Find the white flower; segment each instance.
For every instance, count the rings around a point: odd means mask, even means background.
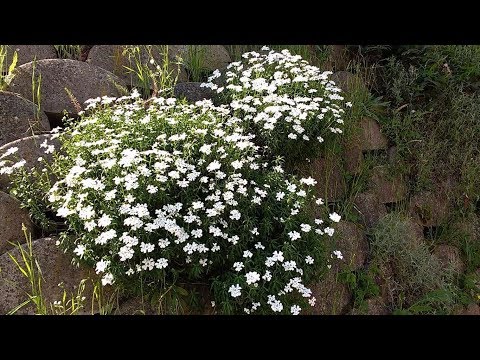
[[[297,305],[293,305],[290,310],[292,315],[299,315],[299,314],[301,310],[301,308]]]
[[[242,168],[243,164],[243,161],[236,160],[231,163],[231,164],[233,168],[237,170],[241,168]]]
[[[158,246],[162,249],[167,247],[170,243],[170,241],[166,239],[160,239],[158,242]]]
[[[55,150],[55,149],[54,145],[51,145],[47,146],[45,151],[44,152],[45,154],[49,154],[54,152]]]
[[[294,184],[289,184],[287,188],[287,190],[291,192],[295,192],[297,188],[298,187]]]
[[[120,257],[120,261],[122,261],[122,262],[132,258],[134,254],[134,250],[129,246],[127,245],[123,246],[122,246],[119,251],[118,254]]]
[[[180,173],[177,171],[173,170],[168,173],[168,176],[173,179],[179,179],[180,177]]]
[[[341,216],[339,215],[335,212],[334,212],[330,214],[329,217],[333,222],[339,222],[341,220]]]
[[[213,172],[221,168],[221,163],[216,160],[212,161],[207,167],[207,169],[209,172]]]
[[[334,232],[334,229],[329,227],[326,227],[324,230],[324,232],[330,236],[333,236]]]
[[[98,274],[104,272],[110,263],[110,261],[108,260],[103,260],[103,259],[96,263],[96,265],[95,270],[97,275]]]
[[[22,160],[18,162],[13,165],[12,166],[13,169],[21,168],[22,167],[26,164],[26,160]]]
[[[146,258],[142,260],[142,262],[141,269],[147,271],[145,270],[152,271],[155,265],[155,261],[151,258]]]
[[[235,271],[239,272],[244,268],[244,264],[241,262],[235,262],[233,265],[233,269],[234,267]]]
[[[95,214],[95,211],[91,205],[88,205],[88,206],[81,208],[81,209],[78,213],[80,219],[85,220],[91,219]]]
[[[201,152],[208,155],[209,153],[210,155],[211,151],[212,145],[209,145],[205,144],[201,146],[199,150]]]
[[[333,254],[339,259],[343,260],[343,256],[341,252],[342,251],[336,250],[332,252],[334,253]]]
[[[283,199],[285,197],[285,193],[283,192],[277,192],[276,196],[276,200],[279,201]]]
[[[292,241],[294,241],[301,238],[301,236],[299,232],[296,231],[292,231],[288,233],[288,235]]]
[[[158,191],[158,187],[152,185],[148,185],[147,188],[148,193],[153,194],[157,193]]]
[[[140,247],[140,251],[143,253],[149,253],[153,251],[155,247],[155,245],[153,244],[142,242],[141,241]]]
[[[201,229],[196,229],[191,231],[191,235],[195,238],[201,238],[203,233]]]
[[[59,208],[58,209],[56,215],[60,217],[66,218],[68,216],[74,212],[65,207],[61,207]]]
[[[251,258],[253,255],[253,253],[248,250],[245,250],[243,253],[243,257],[246,258]]]
[[[111,224],[112,220],[111,217],[106,214],[104,214],[98,221],[98,226],[103,228],[107,227]]]
[[[284,266],[285,271],[292,271],[296,269],[296,262],[294,261],[287,261],[282,264],[283,268]]]
[[[241,215],[239,211],[237,210],[232,210],[230,213],[230,214],[229,218],[233,220],[239,220],[241,217]]]
[[[302,223],[300,226],[301,227],[301,231],[305,232],[309,232],[311,229],[311,225]]]
[[[105,193],[105,200],[111,200],[115,198],[117,190],[115,189],[114,189],[110,191]]]
[[[204,207],[204,206],[203,202],[199,201],[196,201],[192,203],[192,208],[195,210],[199,209],[203,209]]]
[[[265,248],[265,247],[261,242],[257,242],[255,245],[256,250],[257,249],[261,249],[264,250]]]
[[[249,285],[257,283],[260,279],[260,274],[256,272],[249,272],[245,275],[247,284],[249,284]]]
[[[308,264],[312,264],[314,263],[314,259],[310,256],[308,256],[305,258],[305,262]]]
[[[232,297],[236,298],[237,297],[241,296],[241,289],[242,289],[239,284],[235,284],[237,285],[231,285],[228,291]]]
[[[200,259],[199,262],[199,264],[205,267],[206,265],[207,267],[207,259]]]
[[[134,271],[131,267],[125,274],[128,276],[130,276],[134,274]]]
[[[85,229],[90,232],[96,228],[97,226],[96,222],[92,220],[93,221],[86,221],[84,224]]]
[[[275,300],[270,304],[271,306],[272,311],[277,312],[281,312],[283,309],[283,305],[279,300]]]
[[[19,151],[18,147],[10,147],[1,157],[0,155],[0,159],[1,159],[8,156],[13,154]],[[42,147],[42,145],[39,146]]]
[[[155,267],[158,269],[162,269],[167,267],[168,265],[168,260],[164,258],[159,258],[155,263]]]
[[[108,273],[104,275],[101,280],[103,286],[110,285],[112,285],[114,281],[113,275],[110,273]]]
[[[314,178],[310,177],[306,178],[302,178],[300,181],[300,182],[309,186],[312,186],[317,184],[317,182]]]
[[[104,232],[99,235],[95,240],[95,244],[102,245],[108,244],[107,243],[108,241],[114,239],[116,236],[116,232],[114,229],[110,229],[110,230]]]
[[[262,279],[268,282],[269,282],[272,278],[271,272],[267,270],[263,276],[262,275]]]
[[[86,248],[84,245],[80,244],[74,249],[74,253],[81,258],[82,258],[85,252]]]
[[[284,260],[283,252],[281,251],[274,251],[273,253],[272,260],[274,261],[283,262]]]

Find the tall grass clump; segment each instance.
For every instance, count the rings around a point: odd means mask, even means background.
[[[15,70],[18,58],[18,55],[16,51],[13,54],[11,59],[8,59],[7,45],[0,45],[0,91],[6,90],[12,80],[14,76],[14,70]]]

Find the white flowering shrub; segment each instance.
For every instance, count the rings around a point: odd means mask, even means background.
[[[248,52],[242,55],[243,61],[230,63],[224,75],[217,70],[208,78],[209,82],[201,85],[216,91],[222,102],[228,104],[232,110],[233,121],[256,134],[260,143],[268,147],[273,155],[280,155],[291,161],[300,160],[316,155],[321,148],[320,144],[337,134],[341,134],[345,109],[351,103],[344,103],[344,99],[340,94],[341,90],[329,79],[330,71],[323,72],[318,68],[309,64],[298,55],[293,55],[287,50],[276,52],[264,46],[261,52]]]
[[[129,290],[160,290],[177,281],[193,282],[199,279],[210,283],[218,312],[228,314],[238,313],[259,314],[280,313],[297,315],[307,306],[314,306],[315,298],[308,286],[330,267],[330,258],[343,258],[341,253],[330,248],[328,239],[334,234],[333,224],[341,219],[337,213],[330,214],[322,199],[314,197],[313,190],[316,181],[312,178],[298,178],[285,172],[282,156],[307,156],[330,134],[341,133],[342,98],[326,74],[285,51],[277,53],[266,50],[266,54],[248,53],[244,55],[245,63],[233,63],[225,74],[228,85],[222,88],[212,83],[205,84],[224,96],[225,105],[215,106],[208,100],[189,105],[172,98],[154,97],[144,101],[137,91],[120,98],[105,97],[88,100],[85,113],[80,113],[80,119],[68,123],[64,131],[52,131],[63,147],[57,153],[49,142],[41,144],[47,153],[53,153],[54,161],[42,171],[25,171],[25,160],[15,158],[15,148],[0,156],[0,173],[13,176],[12,194],[19,198],[43,228],[54,217],[62,223],[59,245],[77,261],[91,265],[101,277],[103,285],[115,284]],[[220,75],[217,71],[210,80]]]
[[[201,278],[211,281],[216,302],[223,313],[298,313],[308,300],[313,306],[315,300],[306,285],[325,268],[325,238],[334,234],[329,224],[339,220],[334,213],[329,218],[322,200],[313,197],[311,190],[316,181],[310,178],[298,180],[285,174],[280,163],[267,162],[261,155],[261,148],[253,142],[255,138],[230,118],[228,107],[214,107],[209,100],[189,106],[173,99],[153,98],[146,102],[135,93],[131,97],[98,99],[90,101],[87,115],[59,136],[63,146],[52,167],[58,181],[48,189],[48,203],[56,215],[65,219],[69,229],[62,234],[60,245],[79,261],[88,263],[101,275],[103,284],[155,284],[181,277],[191,280]],[[6,166],[4,159],[4,168],[18,168],[23,164]],[[312,212],[327,215],[314,218]]]

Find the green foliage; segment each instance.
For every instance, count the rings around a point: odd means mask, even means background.
[[[373,233],[371,241],[372,253],[375,259],[380,262],[389,262],[395,270],[395,280],[397,281],[398,291],[404,295],[406,304],[410,303],[416,299],[423,296],[432,291],[444,288],[452,281],[448,273],[442,270],[441,264],[431,255],[427,246],[424,242],[419,242],[411,231],[409,222],[401,214],[393,212],[389,214],[382,219],[373,230]]]
[[[173,95],[173,89],[177,81],[179,72],[179,63],[170,59],[169,50],[168,45],[144,45],[136,46],[132,45],[125,48],[121,56],[127,57],[129,65],[124,67],[133,75],[132,86],[138,88],[142,94],[143,98],[147,99],[151,96],[155,96],[160,94],[167,97]]]
[[[380,295],[380,288],[376,283],[374,277],[378,270],[374,267],[370,267],[367,269],[362,269],[353,272],[347,271],[340,274],[340,280],[346,283],[352,293],[354,302],[352,307],[361,311],[366,311],[366,300],[373,297]]]
[[[80,60],[82,51],[82,45],[54,45],[57,55],[58,58],[63,59]]]
[[[383,90],[387,100],[391,102],[391,112],[381,119],[383,129],[396,144],[400,155],[404,160],[403,164],[409,164],[408,171],[415,180],[417,189],[430,189],[443,180],[452,179],[458,184],[450,192],[451,197],[456,199],[457,209],[471,211],[467,206],[472,206],[480,197],[479,168],[480,158],[480,101],[478,89],[480,46],[427,46],[410,49],[390,58],[386,61],[382,70],[383,76]]]
[[[48,172],[39,171],[36,169],[28,170],[20,167],[16,176],[12,177],[11,184],[11,194],[19,200],[24,208],[28,208],[32,221],[47,233],[55,232],[62,229],[62,223],[59,218],[56,218],[52,215],[45,190],[53,186],[50,168]],[[36,182],[24,181],[31,178],[34,178]]]
[[[392,315],[448,315],[458,302],[458,298],[457,289],[450,286],[448,287],[431,291],[426,294],[407,308],[399,308],[394,311]]]
[[[85,289],[88,279],[82,279],[77,288],[76,292],[67,292],[63,283],[57,284],[61,290],[60,295],[60,299],[52,303],[48,303],[44,296],[43,289],[44,278],[38,261],[33,251],[33,244],[31,234],[27,232],[26,226],[22,226],[26,240],[26,245],[16,244],[12,244],[19,253],[21,257],[17,258],[10,253],[7,253],[16,266],[18,270],[28,281],[30,289],[26,291],[27,299],[9,312],[8,315],[13,315],[23,308],[31,304],[34,308],[35,315],[78,315],[85,307],[85,301],[86,299],[84,295]],[[100,306],[100,299],[103,294],[103,290],[98,287],[98,285],[94,285],[95,289],[92,299],[92,315],[97,301]],[[103,310],[99,312],[104,314],[106,307],[98,306]]]
[[[202,81],[206,79],[209,72],[205,69],[204,64],[206,49],[204,45],[188,45],[187,48],[186,59],[184,59],[184,63],[185,67],[189,73],[189,77],[191,81],[198,82]]]
[[[7,52],[8,45],[0,45],[0,90],[6,90],[13,78],[15,74],[15,70],[17,62],[18,56],[17,52],[15,51],[12,56],[12,59],[8,59],[8,50]]]

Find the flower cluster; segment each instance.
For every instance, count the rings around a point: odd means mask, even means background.
[[[225,97],[232,110],[232,122],[237,122],[246,128],[251,129],[259,138],[262,143],[269,147],[273,154],[284,156],[288,159],[304,159],[315,154],[320,147],[318,143],[322,143],[332,134],[341,134],[345,109],[352,104],[343,102],[344,98],[340,94],[341,90],[329,79],[330,71],[323,72],[318,68],[309,64],[298,55],[293,55],[287,50],[276,52],[264,46],[260,52],[249,52],[242,55],[243,61],[230,63],[224,75],[225,83],[221,84],[214,83],[223,75],[218,71],[214,72],[207,83],[202,84]]]
[[[265,314],[270,313],[300,314],[305,305],[315,306],[315,299],[308,285],[329,266],[328,259],[342,257],[340,252],[330,252],[326,240],[335,233],[332,224],[341,220],[337,213],[329,214],[323,199],[314,197],[315,178],[299,179],[287,173],[280,158],[265,156],[277,141],[308,141],[315,136],[322,137],[323,126],[317,126],[322,119],[331,133],[338,133],[342,110],[337,103],[341,98],[324,73],[284,51],[265,55],[250,53],[244,55],[248,65],[243,72],[241,63],[231,64],[225,90],[232,96],[231,103],[216,107],[209,99],[190,105],[172,98],[154,97],[144,101],[135,89],[131,95],[118,98],[104,97],[89,100],[80,120],[72,123],[62,133],[54,132],[62,144],[61,151],[55,152],[52,144],[42,144],[47,155],[54,152],[54,163],[49,166],[43,191],[50,210],[69,226],[60,238],[60,246],[77,260],[92,265],[104,284],[143,284],[154,287],[161,282],[182,278],[187,281],[200,278],[211,283],[217,309],[225,313]],[[14,163],[7,159],[15,154],[13,147],[8,153],[0,156],[0,173],[14,174],[24,166],[24,160]],[[283,140],[278,136],[290,131]],[[52,185],[49,179],[57,179]],[[256,131],[260,127],[266,131]]]

